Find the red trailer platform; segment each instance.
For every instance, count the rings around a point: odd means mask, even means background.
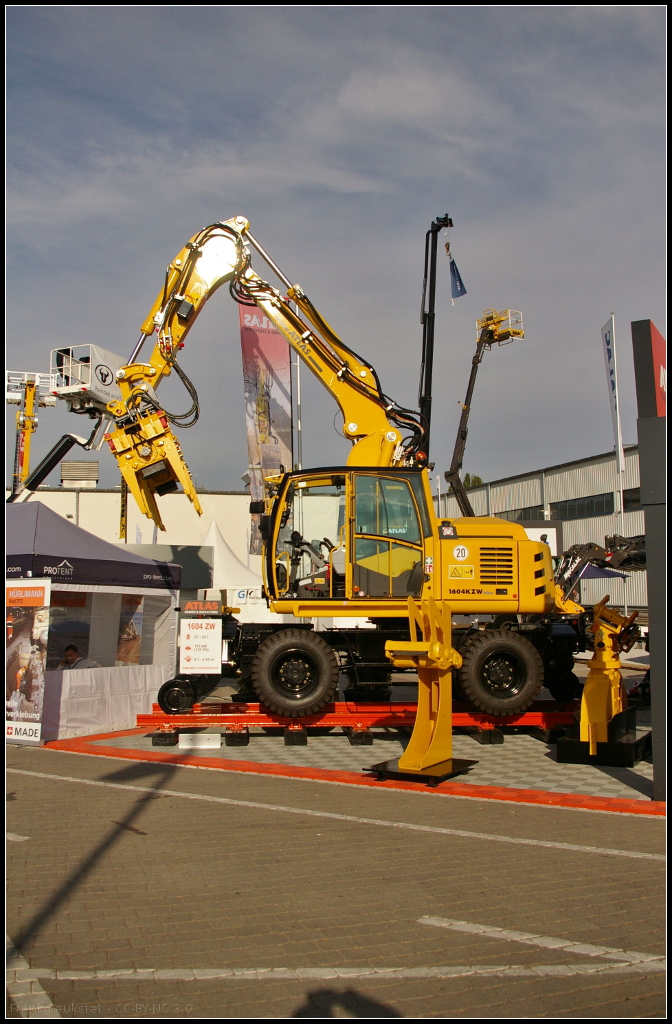
[[[317,713],[299,718],[290,718],[275,714],[259,703],[221,702],[208,702],[194,705],[190,712],[166,714],[154,703],[152,713],[137,715],[137,727],[153,731],[153,745],[176,745],[180,730],[214,728],[223,731],[226,745],[248,745],[250,727],[262,727],[265,731],[284,732],[286,744],[306,744],[309,731],[322,732],[337,728],[344,728],[352,744],[372,743],[371,728],[412,728],[416,714],[416,704],[397,702],[343,702],[328,704]],[[453,728],[466,728],[482,743],[503,743],[505,728],[529,728],[550,733],[573,724],[580,702],[562,703],[551,701],[537,701],[524,713],[502,717],[476,712],[456,702],[453,707]]]

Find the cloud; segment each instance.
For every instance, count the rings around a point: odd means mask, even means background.
[[[634,440],[634,391],[627,350],[629,320],[651,316],[662,330],[663,60],[660,17],[651,9],[613,7],[548,9],[422,7],[278,9],[181,9],[115,8],[16,8],[8,13],[8,349],[11,368],[43,368],[49,348],[69,341],[97,341],[114,351],[129,352],[170,257],[205,223],[243,213],[279,264],[301,283],[347,340],[378,366],[386,391],[405,404],[415,404],[420,338],[418,315],[424,234],[433,216],[449,211],[456,221],[451,241],[469,294],[450,307],[446,263],[440,265],[434,438],[440,465],[449,459],[473,344],[475,318],[488,306],[521,308],[528,329],[525,342],[491,354],[481,369],[466,467],[491,477],[594,453],[612,445],[598,331],[614,308],[623,352],[621,373],[628,438]],[[209,304],[190,336],[183,360],[201,393],[202,422],[182,439],[202,485],[237,487],[246,463],[235,307],[222,292]],[[343,459],[344,443],[334,432],[322,391],[304,375],[305,461]],[[44,411],[50,423],[77,430],[63,412]],[[166,393],[179,409],[180,389],[171,382]],[[48,449],[47,430],[36,437],[36,453]]]

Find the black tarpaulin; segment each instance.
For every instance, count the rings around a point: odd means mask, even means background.
[[[49,578],[55,583],[90,584],[179,590],[181,581],[181,569],[178,565],[154,560],[126,551],[122,547],[107,542],[71,523],[41,503],[35,501],[7,505],[6,567],[8,580],[28,577]]]

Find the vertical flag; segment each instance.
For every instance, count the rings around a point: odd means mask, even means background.
[[[264,476],[292,469],[292,411],[290,350],[286,340],[259,308],[239,305],[248,448],[248,458],[251,500],[264,499]],[[253,517],[249,548],[251,554],[261,554],[261,536],[258,527],[258,517]]]
[[[615,337],[614,314],[612,313],[609,321],[604,326],[601,332],[607,377],[607,381],[614,434],[618,473],[622,474],[625,468],[621,429],[617,376],[615,345]]]

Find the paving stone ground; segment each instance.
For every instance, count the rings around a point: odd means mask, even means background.
[[[7,829],[25,840],[8,843],[8,931],[61,1017],[256,1018],[328,1017],[489,1018],[665,1018],[663,974],[575,952],[424,925],[419,918],[432,916],[659,956],[664,953],[664,863],[658,858],[664,851],[664,823],[658,818],[457,798],[78,755],[42,748],[8,747]],[[355,976],[201,978],[169,973],[209,969],[356,969]],[[454,968],[453,974],[412,977],[410,968]],[[401,968],[405,976],[365,977],[363,969]],[[581,850],[535,845],[540,839],[576,845]],[[145,980],[118,977],[119,970],[148,972]],[[56,976],[66,971],[89,971],[89,978]],[[424,826],[424,830],[386,826],[385,821]],[[432,827],[482,835],[447,834]],[[345,820],[307,812],[370,820]],[[497,836],[528,842],[501,842]],[[20,1015],[10,1002],[9,1016]]]

